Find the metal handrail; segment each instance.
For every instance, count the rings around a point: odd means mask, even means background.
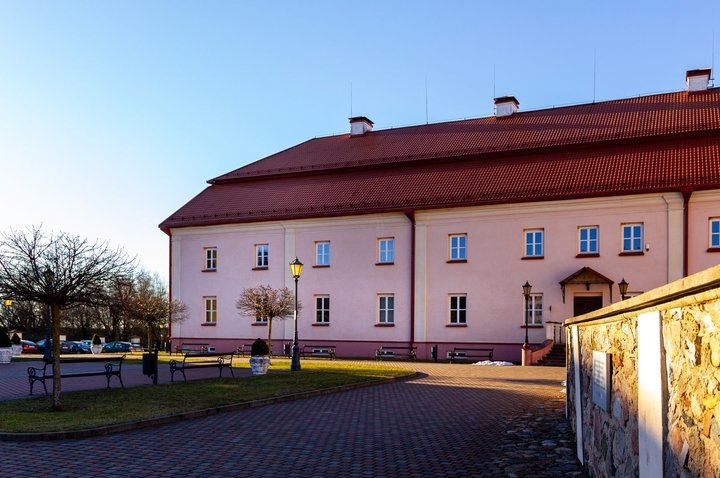
[[[565,344],[565,332],[563,322],[551,321],[547,321],[544,325],[552,327],[552,339],[554,343],[559,344]]]

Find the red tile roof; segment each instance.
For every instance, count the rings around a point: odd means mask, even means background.
[[[209,181],[215,183],[250,177],[373,165],[504,152],[612,141],[632,140],[670,134],[717,130],[720,126],[720,88],[701,93],[680,92],[550,109],[516,113],[511,116],[500,118],[490,117],[402,128],[373,131],[363,136],[352,138],[349,134],[312,139]]]
[[[677,190],[686,187],[701,189],[720,188],[720,88],[692,95],[684,92],[594,104],[521,113],[502,119],[488,118],[387,130],[373,131],[362,137],[337,136],[311,140],[210,181],[211,185],[161,224],[162,230],[178,227],[359,214],[513,202],[525,202]]]

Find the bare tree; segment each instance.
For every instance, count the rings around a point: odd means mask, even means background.
[[[10,330],[16,330],[31,334],[36,334],[43,330],[43,306],[34,302],[16,301],[12,301],[7,303],[0,305],[0,323],[2,323]]]
[[[160,339],[160,329],[167,326],[170,321],[174,323],[180,322],[187,317],[187,306],[181,302],[176,300],[170,302],[167,290],[161,278],[156,274],[152,275],[142,270],[133,280],[128,299],[126,309],[130,317],[134,320],[141,323],[147,330],[148,347],[152,347],[155,338]]]
[[[284,319],[293,314],[294,308],[294,295],[288,288],[276,289],[268,285],[262,285],[252,288],[247,288],[243,290],[236,303],[236,307],[241,314],[268,322],[268,345],[272,354],[272,320],[275,318]]]
[[[84,304],[94,305],[103,304],[107,301],[107,290],[121,278],[131,276],[135,266],[135,259],[130,259],[122,249],[113,249],[105,242],[95,242],[62,232],[56,234],[43,232],[40,227],[33,227],[25,231],[11,231],[0,238],[0,293],[16,300],[40,302],[50,308],[53,352],[53,410],[61,410],[60,351],[60,327],[62,311]]]

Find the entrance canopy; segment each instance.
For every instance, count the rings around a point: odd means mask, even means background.
[[[568,284],[579,284],[584,285],[589,292],[591,284],[607,284],[609,288],[609,294],[610,301],[612,304],[612,286],[615,282],[589,267],[584,267],[559,282],[562,292],[562,299],[565,304],[565,289]]]

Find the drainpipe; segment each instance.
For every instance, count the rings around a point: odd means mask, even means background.
[[[411,240],[410,263],[410,325],[409,346],[413,348],[414,344],[415,309],[415,267],[416,245],[416,225],[414,211],[406,211],[405,214],[411,222]]]
[[[693,190],[692,188],[681,188],[680,191],[683,197],[683,278],[688,276],[689,246],[688,242],[689,236],[689,203]]]

